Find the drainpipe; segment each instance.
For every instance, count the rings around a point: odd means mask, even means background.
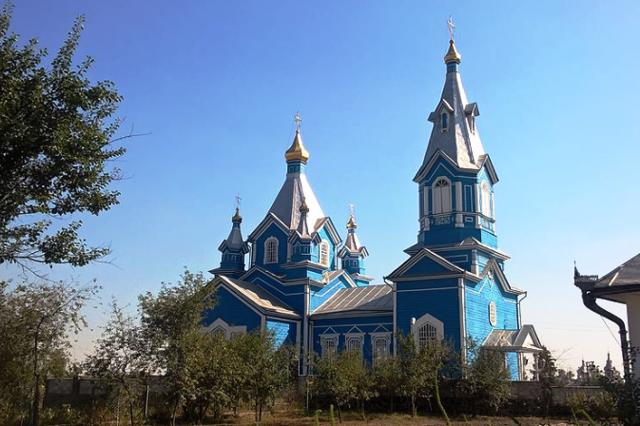
[[[629,347],[627,337],[626,325],[623,320],[610,312],[606,310],[597,304],[595,296],[584,290],[582,293],[583,302],[586,307],[592,311],[604,317],[617,324],[619,328],[621,347],[623,360],[623,364],[625,380],[629,380],[631,376],[631,373],[629,357]]]

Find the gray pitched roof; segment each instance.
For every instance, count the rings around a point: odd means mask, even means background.
[[[435,110],[430,115],[428,120],[434,123],[428,146],[423,162],[424,167],[437,152],[441,151],[453,160],[458,167],[469,169],[479,169],[485,152],[477,128],[472,129],[470,123],[479,113],[477,104],[469,102],[461,80],[460,74],[457,69],[447,72],[441,98]],[[443,132],[440,126],[439,119],[441,111],[447,111],[449,114],[448,129]]]
[[[366,286],[339,290],[336,294],[324,303],[313,312],[313,315],[336,313],[343,313],[347,312],[352,313],[385,313],[392,312],[393,308],[393,303],[391,287],[387,285],[371,285]]]
[[[257,307],[272,313],[292,317],[299,318],[299,316],[293,309],[261,287],[253,283],[236,279],[233,279],[223,275],[217,276],[222,280],[225,286]]]
[[[595,288],[612,287],[619,287],[640,284],[640,253],[614,269],[599,279],[594,286]]]
[[[300,207],[303,197],[309,210],[307,214],[307,222],[312,228],[315,231],[319,222],[325,215],[304,173],[296,172],[287,174],[286,179],[271,207],[269,211],[279,218],[289,229],[296,230],[300,217]]]

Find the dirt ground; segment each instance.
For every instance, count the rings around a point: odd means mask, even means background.
[[[446,425],[445,421],[439,417],[419,416],[413,419],[409,415],[397,414],[392,415],[376,414],[370,414],[365,422],[356,413],[345,413],[341,424],[336,419],[336,425],[345,426],[361,426],[365,425],[376,426],[383,426],[406,425],[435,426]],[[505,417],[491,417],[480,416],[468,419],[458,418],[450,419],[453,425],[492,426],[521,425],[531,426],[536,425],[573,425],[566,419],[546,419],[531,417],[518,417],[514,419]],[[265,426],[311,426],[315,425],[314,419],[293,413],[278,413],[274,415],[265,413],[261,424]],[[252,413],[248,412],[242,412],[240,417],[233,420],[229,425],[247,425],[254,424]],[[325,411],[319,417],[320,425],[329,425],[330,423]],[[581,425],[588,425],[585,420]]]

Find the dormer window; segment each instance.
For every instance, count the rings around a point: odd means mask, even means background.
[[[493,218],[493,195],[489,185],[486,181],[481,184],[481,211],[483,215],[489,218]]]
[[[274,237],[269,237],[264,244],[264,264],[278,263],[278,244],[279,246],[278,240]]]
[[[445,132],[446,131],[448,130],[448,122],[449,116],[448,118],[448,113],[443,111],[440,116],[441,131]]]

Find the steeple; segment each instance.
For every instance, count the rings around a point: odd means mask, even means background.
[[[307,215],[309,211],[305,198],[303,196],[302,202],[299,208],[300,218],[298,224],[297,231],[300,235],[301,238],[310,238],[309,230],[307,220]]]
[[[356,230],[358,226],[352,210],[346,225],[347,233],[347,237],[345,242],[338,254],[342,261],[342,268],[351,275],[358,285],[366,285],[373,279],[365,275],[364,260],[369,254],[365,246],[361,245]]]
[[[236,207],[235,213],[232,217],[232,228],[227,238],[223,240],[218,249],[222,254],[220,267],[208,271],[213,274],[221,274],[233,277],[241,275],[244,271],[245,265],[244,258],[245,254],[249,252],[248,244],[243,239],[241,229],[242,218],[239,211],[239,207]]]
[[[301,133],[301,119],[298,112],[295,116],[296,129],[294,138],[290,147],[285,153],[285,157],[287,165],[287,173],[285,181],[269,211],[279,218],[289,229],[293,230],[297,229],[300,216],[300,207],[304,198],[308,211],[306,215],[310,232],[315,230],[316,223],[325,216],[313,191],[307,179],[305,172],[305,167],[309,158],[309,153],[303,145]]]
[[[453,22],[448,20],[450,39],[444,58],[446,69],[444,87],[435,108],[427,118],[433,125],[423,161],[413,180],[419,185],[419,216],[420,228],[417,244],[407,249],[407,253],[414,254],[422,247],[435,247],[462,243],[474,240],[497,249],[493,185],[499,181],[491,161],[484,149],[475,120],[479,114],[478,105],[469,101],[462,82],[459,70],[462,58],[453,37]]]
[[[433,127],[422,166],[414,179],[418,181],[423,169],[437,152],[443,152],[458,168],[477,170],[482,166],[485,153],[475,121],[479,113],[477,103],[469,103],[458,68],[462,58],[457,49],[454,41],[452,38],[449,42],[449,48],[444,58],[446,66],[446,73],[445,82],[440,99],[434,111],[429,115],[428,120],[433,123]]]

